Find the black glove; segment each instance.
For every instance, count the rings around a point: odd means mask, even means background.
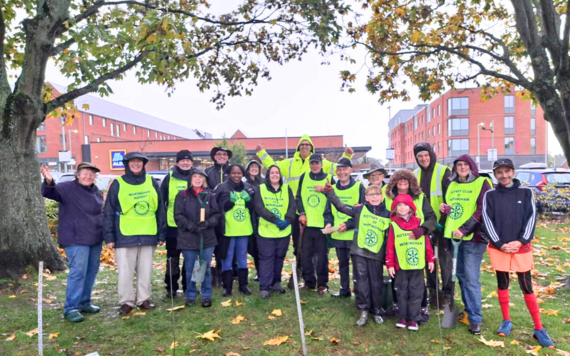
[[[209,224],[208,221],[205,221],[198,223],[197,227],[198,231],[203,231],[209,228]]]

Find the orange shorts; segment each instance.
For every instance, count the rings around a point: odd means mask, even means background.
[[[534,268],[534,260],[532,250],[526,253],[512,254],[506,253],[497,249],[488,246],[488,252],[490,260],[492,266],[495,271],[508,272],[528,272]]]

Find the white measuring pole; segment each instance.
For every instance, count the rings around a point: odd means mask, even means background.
[[[43,356],[43,334],[42,309],[43,279],[43,261],[39,261],[38,280],[38,305],[37,309],[38,315],[38,350],[39,356]]]
[[[296,264],[292,262],[292,269],[294,282],[296,302],[297,306],[298,315],[301,337],[302,341],[303,355],[307,355],[304,327],[303,319],[299,293],[298,281],[296,271]]]

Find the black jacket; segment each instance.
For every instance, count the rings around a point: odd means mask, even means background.
[[[297,209],[300,215],[305,215],[304,203],[302,198],[301,193],[302,188],[305,177],[308,175],[310,179],[318,181],[326,179],[328,175],[321,170],[321,172],[317,174],[310,172],[306,172],[301,175],[298,187],[296,194],[296,201]],[[335,184],[335,180],[331,178],[331,184]]]
[[[175,201],[174,216],[177,226],[177,249],[181,250],[190,249],[200,249],[200,237],[204,236],[204,248],[216,246],[217,244],[215,229],[221,218],[221,213],[218,208],[217,203],[211,193],[210,189],[203,190],[210,193],[205,208],[205,220],[208,224],[208,228],[202,232],[198,231],[197,226],[200,222],[200,215],[201,205],[197,196],[192,188],[179,192]]]
[[[341,212],[354,218],[355,227],[353,241],[350,248],[350,254],[380,261],[385,261],[385,253],[388,234],[388,229],[385,230],[384,242],[379,252],[376,254],[366,249],[362,249],[358,247],[358,228],[360,215],[365,205],[374,215],[390,219],[390,212],[386,208],[384,202],[376,206],[366,203],[363,205],[349,206],[342,203],[334,191],[332,189],[327,195],[328,200]]]
[[[254,224],[253,217],[255,193],[253,187],[249,183],[243,182],[236,184],[229,180],[217,186],[214,191],[214,197],[216,200],[217,205],[222,215],[220,221],[216,230],[218,234],[222,235],[225,234],[225,213],[233,208],[235,204],[230,201],[230,192],[240,192],[244,190],[248,192],[251,197],[250,201],[246,203],[246,208],[249,209],[252,220],[252,224]]]
[[[276,191],[270,183],[266,182],[261,184],[267,187],[268,192],[272,193],[276,195],[285,194],[289,194],[289,204],[285,218],[291,224],[293,224],[295,220],[296,210],[296,204],[291,188],[287,186],[287,190],[285,193],[282,189],[282,183],[277,191]],[[270,222],[275,223],[277,222],[278,218],[265,207],[262,197],[260,193],[260,187],[256,187],[255,190],[254,204],[257,217],[261,217]],[[268,181],[269,177],[265,180]]]
[[[157,183],[149,174],[147,179],[152,179],[152,184],[158,195],[158,208],[156,212],[157,224],[157,235],[123,236],[120,231],[120,216],[122,212],[118,199],[119,187],[119,182],[114,180],[109,189],[104,208],[103,229],[104,240],[108,243],[115,243],[116,248],[137,246],[146,245],[157,245],[159,241],[165,241],[166,237],[166,215],[163,206],[163,198]],[[133,185],[140,185],[144,183],[147,176],[145,169],[138,175],[134,175],[127,165],[125,165],[125,174],[122,176],[126,183]]]
[[[170,178],[170,174],[167,174],[161,183],[160,190],[163,198],[163,202],[165,213],[167,212],[169,203],[169,192]],[[182,170],[178,167],[174,166],[172,170],[172,176],[178,179],[188,181],[189,177],[189,174],[192,169],[188,170]],[[177,229],[175,227],[171,227],[167,225],[167,238],[176,238]]]
[[[532,189],[521,185],[519,180],[515,179],[512,187],[506,188],[499,185],[494,189],[486,191],[483,200],[483,227],[489,241],[495,248],[500,249],[503,244],[515,241],[519,241],[524,245],[530,243],[534,237],[534,233],[537,215],[534,196]]]
[[[217,163],[212,166],[206,168],[205,171],[208,177],[210,188],[214,189],[221,183],[228,181],[229,177],[230,166],[229,162],[221,166]]]
[[[331,226],[335,226],[330,200],[327,200],[327,202],[324,214],[325,221],[325,225],[330,224]],[[350,177],[349,185],[345,187],[341,187],[340,182],[341,181],[337,181],[336,188],[340,190],[344,190],[352,188],[356,183],[353,177]],[[361,204],[365,202],[365,191],[366,189],[362,183],[359,190],[359,197],[358,204]],[[347,230],[352,230],[356,227],[354,219],[351,218],[345,222]]]

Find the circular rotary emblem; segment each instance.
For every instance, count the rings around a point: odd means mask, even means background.
[[[276,208],[271,209],[270,211],[273,215],[279,219],[281,219],[281,215],[279,210]]]
[[[245,220],[246,216],[246,214],[245,209],[241,208],[237,209],[236,209],[233,214],[234,219],[239,222],[243,222]]]
[[[409,247],[407,250],[406,255],[406,259],[407,263],[411,266],[417,266],[419,263],[419,253],[416,247]]]
[[[463,214],[464,210],[463,206],[461,204],[457,203],[453,203],[452,206],[452,208],[450,214],[451,219],[456,220],[461,218]]]
[[[307,200],[307,202],[309,206],[314,208],[318,206],[320,202],[320,200],[319,196],[315,195],[310,195]]]
[[[141,201],[141,202],[136,203],[134,207],[134,210],[137,215],[146,215],[150,209],[149,203],[145,201]]]
[[[378,235],[375,231],[371,230],[368,230],[366,234],[365,240],[364,242],[366,246],[371,248],[376,246],[378,242]]]
[[[347,215],[339,211],[337,211],[336,216],[337,218],[341,220],[346,218],[347,216]]]

